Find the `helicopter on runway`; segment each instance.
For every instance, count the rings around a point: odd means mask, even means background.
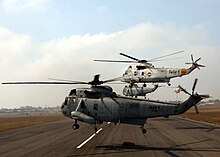
[[[113,81],[112,80],[100,81],[99,79],[99,75],[95,75],[94,79],[90,82],[76,81],[64,81],[64,80],[57,82],[5,82],[1,84],[88,84],[92,86],[88,88],[76,88],[71,90],[68,96],[66,96],[61,108],[63,115],[69,117],[75,121],[72,127],[75,130],[79,129],[78,120],[89,124],[93,124],[96,132],[97,130],[97,124],[100,124],[104,122],[123,123],[135,125],[141,125],[142,133],[145,134],[146,130],[144,127],[145,123],[148,118],[161,117],[168,117],[172,115],[176,115],[181,114],[185,112],[193,106],[194,106],[203,99],[209,97],[208,95],[200,95],[194,92],[197,81],[197,78],[195,81],[192,90],[192,95],[180,86],[178,87],[191,96],[185,101],[181,103],[172,103],[159,101],[140,99],[121,96],[116,94],[110,86],[105,86],[100,84]]]
[[[188,68],[155,68],[152,64],[151,62],[160,61],[159,59],[170,56],[178,54],[183,52],[185,51],[181,51],[158,57],[148,60],[141,60],[128,55],[123,53],[120,53],[120,55],[124,56],[133,60],[133,61],[112,60],[95,60],[93,61],[106,62],[110,62],[129,63],[136,63],[138,64],[130,65],[123,75],[119,80],[120,81],[128,83],[132,86],[132,84],[137,83],[144,83],[144,86],[146,86],[145,82],[146,83],[166,83],[170,86],[171,85],[170,80],[171,78],[180,77],[190,74],[193,70],[197,68],[200,69],[199,67],[206,67],[203,65],[201,65],[197,63],[201,58],[199,58],[194,61],[193,56],[192,54],[191,57],[192,62],[191,63],[187,63],[185,64],[190,64],[192,65]],[[178,58],[174,58],[172,59],[176,59]]]

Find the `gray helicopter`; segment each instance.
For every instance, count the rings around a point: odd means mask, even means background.
[[[146,100],[146,94],[154,92],[158,87],[162,87],[157,84],[153,85],[153,87],[145,86],[138,86],[138,84],[133,84],[131,85],[126,85],[123,89],[123,95],[128,96],[134,97],[137,98],[139,96],[144,96]]]
[[[114,81],[114,79],[103,81],[99,81],[99,75],[95,75],[94,79],[90,82],[74,81],[64,80],[57,82],[6,82],[1,84],[88,84],[92,86],[89,88],[80,88],[72,89],[69,94],[65,99],[61,107],[63,115],[72,119],[75,121],[72,127],[75,130],[79,129],[78,120],[89,124],[93,124],[96,132],[97,130],[97,124],[100,124],[104,122],[123,123],[135,125],[141,125],[142,133],[145,134],[146,130],[144,127],[145,123],[148,118],[161,117],[168,117],[172,115],[176,115],[181,114],[185,112],[193,106],[194,106],[203,99],[209,97],[208,95],[200,95],[194,92],[197,81],[196,78],[192,90],[192,95],[183,88],[179,86],[184,92],[190,96],[187,100],[181,103],[173,103],[158,101],[141,99],[122,96],[116,94],[110,86],[101,85],[105,83]]]

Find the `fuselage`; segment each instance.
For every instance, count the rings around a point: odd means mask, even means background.
[[[197,66],[193,65],[189,68],[158,68],[152,67],[150,68],[142,66],[141,67],[140,69],[140,65],[130,65],[123,75],[122,80],[124,82],[130,83],[133,82],[144,83],[151,82],[155,82],[155,83],[159,82],[163,83],[163,82],[167,83],[171,81],[169,80],[172,78],[178,77],[182,77],[184,75],[186,75],[192,72],[196,67]]]
[[[91,122],[86,119],[90,118],[96,121],[104,121],[126,123],[132,124],[141,125],[145,122],[147,118],[160,117],[167,117],[171,115],[179,114],[184,112],[200,101],[202,101],[200,97],[192,96],[186,101],[182,103],[171,103],[158,101],[139,99],[126,97],[115,95],[110,96],[104,95],[98,95],[101,93],[97,93],[97,98],[94,93],[93,93],[92,97],[88,97],[86,94],[81,97],[76,97],[75,95],[69,96],[65,99],[65,101],[62,106],[62,110],[64,115],[73,119],[77,118],[78,120],[90,123]],[[77,116],[79,112],[81,115]]]
[[[131,87],[130,85],[128,86],[126,85],[123,89],[123,95],[128,96],[132,96],[130,97],[136,96],[134,97],[141,96],[146,96],[146,94],[154,92],[158,87],[158,85],[154,85],[153,87],[143,86],[139,87],[137,84],[133,84]]]

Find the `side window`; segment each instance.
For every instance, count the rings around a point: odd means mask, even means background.
[[[137,76],[137,71],[135,71],[134,74],[134,76]]]
[[[94,104],[93,110],[98,110],[98,104]]]

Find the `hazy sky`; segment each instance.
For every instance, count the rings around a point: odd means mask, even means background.
[[[63,1],[53,0],[0,0],[0,81],[47,81],[47,77],[86,81],[92,80],[94,74],[100,73],[103,80],[117,77],[122,75],[129,65],[125,64],[114,64],[93,62],[93,59],[126,59],[119,55],[120,51],[141,59],[148,59],[174,52],[184,50],[185,52],[179,55],[185,57],[179,60],[158,62],[153,64],[157,67],[188,67],[184,62],[190,62],[190,55],[193,54],[195,59],[201,57],[200,63],[208,67],[193,71],[190,75],[171,80],[171,85],[176,86],[180,84],[190,91],[195,77],[199,79],[196,90],[197,92],[211,95],[215,98],[220,98],[220,83],[219,85],[220,72],[219,68],[220,62],[220,0],[161,0],[155,1],[137,0],[113,0],[109,1],[105,0],[67,0]],[[40,86],[32,85],[0,85],[0,108],[5,107],[9,108],[27,105],[40,106],[53,106],[60,105],[68,93],[70,89],[81,86],[59,85]],[[148,95],[148,98],[166,100],[175,100],[177,97],[173,89],[161,88],[155,92]],[[113,85],[116,92],[120,94],[124,85]],[[182,99],[186,97],[182,92],[178,97]]]

